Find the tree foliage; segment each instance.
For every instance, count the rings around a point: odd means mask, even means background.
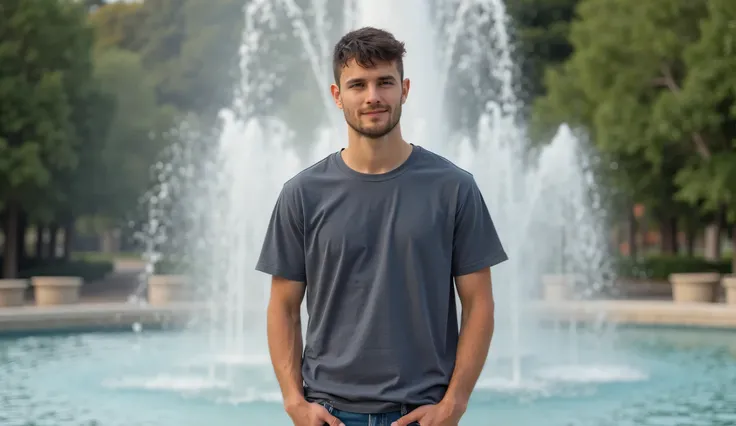
[[[179,120],[194,120],[207,127],[213,127],[220,109],[230,105],[238,73],[238,50],[242,29],[244,0],[220,0],[208,2],[171,0],[148,0],[141,3],[111,3],[93,10],[90,17],[96,31],[96,49],[97,77],[109,95],[116,99],[116,110],[108,136],[97,151],[96,181],[92,193],[98,194],[96,214],[116,215],[132,209],[135,197],[143,194],[149,176],[148,171],[167,141],[166,136]],[[101,201],[106,194],[114,194],[114,200]]]
[[[530,101],[546,93],[543,80],[546,70],[558,66],[566,60],[572,52],[572,47],[568,39],[570,24],[574,17],[576,6],[580,0],[514,0],[507,2],[507,11],[513,21],[516,49],[516,60],[520,65],[520,85],[522,96],[526,101]]]
[[[91,80],[92,69],[91,50],[93,35],[86,23],[86,10],[82,4],[70,1],[20,0],[8,0],[0,3],[0,202],[4,208],[5,234],[3,276],[14,278],[20,258],[16,252],[24,235],[21,225],[22,213],[37,217],[48,212],[55,201],[45,199],[58,176],[72,171],[79,161],[78,149],[91,128],[82,106],[91,104],[96,95]]]
[[[95,40],[97,48],[107,49],[108,48],[133,50],[138,36],[135,36],[139,30],[139,21],[141,10],[143,3],[135,3],[117,2],[101,5],[95,8],[90,13],[89,20],[95,30]]]
[[[694,157],[701,161],[707,157],[691,127],[694,122],[685,112],[686,97],[681,88],[689,70],[684,52],[699,40],[698,22],[709,14],[704,3],[669,0],[658,2],[584,0],[579,7],[580,19],[572,25],[570,39],[575,52],[560,70],[551,70],[547,76],[548,95],[539,99],[536,105],[535,126],[547,134],[557,123],[566,122],[588,129],[599,149],[633,161],[645,161],[644,175],[635,177],[637,181],[663,175],[668,178],[668,170],[680,171],[687,160]],[[706,64],[694,64],[696,70]],[[632,171],[628,166],[623,171]]]
[[[238,51],[242,30],[244,0],[220,0],[208,2],[193,0],[148,0],[144,2],[107,2],[100,0],[8,0],[0,3],[0,217],[4,222],[5,246],[5,276],[12,276],[24,252],[16,253],[29,224],[58,230],[60,223],[68,226],[80,217],[93,215],[97,222],[115,226],[135,210],[139,198],[149,186],[150,167],[168,142],[166,138],[181,119],[193,119],[210,128],[215,126],[219,110],[230,105],[239,74]]]
[[[574,53],[557,69],[548,69],[545,78],[546,94],[535,101],[533,117],[533,135],[540,140],[548,137],[563,122],[584,130],[597,147],[612,163],[610,174],[632,201],[642,202],[661,217],[714,217],[727,208],[732,220],[736,220],[736,85],[734,44],[736,39],[736,2],[725,0],[694,1],[664,0],[653,2],[629,0],[581,0],[577,9],[577,17],[570,26],[570,41]]]
[[[163,147],[163,134],[172,121],[165,111],[157,106],[153,85],[142,66],[140,59],[136,54],[112,48],[95,51],[95,77],[108,97],[114,99],[115,105],[106,134],[98,140],[76,172],[83,179],[88,207],[85,213],[101,215],[120,220],[133,210],[141,194],[145,192],[149,184],[149,171]]]
[[[691,139],[700,155],[691,157],[676,177],[677,184],[682,188],[679,197],[690,202],[701,202],[707,211],[714,212],[726,205],[731,221],[736,221],[736,71],[736,3],[728,0],[709,0],[708,5],[708,17],[700,22],[701,36],[697,42],[689,46],[683,58],[688,71],[673,107],[662,114],[668,125],[684,139]]]
[[[22,202],[49,185],[54,172],[74,167],[77,161],[76,147],[79,143],[80,119],[74,107],[86,102],[91,93],[88,83],[92,72],[91,53],[92,33],[85,24],[86,14],[83,8],[73,2],[36,0],[9,0],[3,2],[0,11],[0,198],[8,202]]]
[[[195,114],[204,119],[215,120],[220,109],[230,105],[235,84],[238,80],[238,51],[242,35],[245,0],[216,0],[204,2],[195,0],[147,0],[137,4],[114,3],[103,6],[94,11],[92,19],[96,24],[98,41],[101,47],[111,47],[134,52],[140,56],[142,65],[153,84],[158,105],[175,109],[182,115]]]

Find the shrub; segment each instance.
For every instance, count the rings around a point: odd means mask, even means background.
[[[714,261],[710,261],[700,257],[695,257],[671,255],[651,255],[642,259],[636,260],[629,258],[621,258],[616,261],[616,270],[619,277],[658,280],[667,280],[670,274],[678,273],[716,272],[723,274],[727,274],[731,272],[731,261],[726,259]]]
[[[113,270],[113,266],[112,262],[106,261],[66,261],[59,259],[55,259],[37,263],[29,267],[20,270],[18,274],[19,278],[30,278],[34,276],[73,276],[80,277],[85,281],[92,281],[102,279]]]

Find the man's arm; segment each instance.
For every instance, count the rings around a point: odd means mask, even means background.
[[[296,426],[344,426],[338,418],[330,414],[322,405],[307,402],[304,396],[301,366],[303,346],[301,328],[300,306],[303,299],[306,287],[304,282],[285,279],[274,276],[272,280],[271,293],[267,311],[267,331],[268,343],[271,360],[282,394],[285,410]]]
[[[292,408],[304,403],[303,385],[301,367],[301,361],[303,346],[301,328],[300,306],[304,296],[305,284],[273,276],[272,281],[270,298],[267,311],[267,336],[270,355],[275,374],[280,386],[285,407],[288,411]]]
[[[439,404],[421,407],[407,414],[391,426],[407,426],[413,422],[419,422],[423,425],[456,425],[466,410],[470,397],[486,361],[494,329],[494,304],[490,268],[508,259],[501,243],[494,224],[479,188],[473,179],[464,182],[464,187],[458,195],[455,217],[452,257],[452,270],[462,307],[461,327],[455,361],[455,366],[445,395]]]
[[[455,366],[446,394],[443,401],[461,412],[465,412],[470,396],[485,365],[494,330],[494,312],[495,308],[492,290],[492,284],[490,268],[484,268],[479,271],[456,277],[456,283],[462,307],[462,313],[460,333]]]
[[[457,276],[456,282],[462,305],[462,314],[461,327],[455,365],[447,391],[439,404],[420,407],[404,416],[392,424],[392,426],[407,426],[416,422],[429,426],[442,425],[457,425],[467,408],[470,396],[485,363],[494,329],[494,303],[491,285],[490,267],[486,267],[478,271]]]

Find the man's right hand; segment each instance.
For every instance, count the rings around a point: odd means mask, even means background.
[[[323,426],[327,425],[332,426],[345,426],[338,418],[330,414],[328,410],[323,406],[317,403],[311,403],[305,400],[304,400],[287,407],[286,411],[294,423],[294,426]]]

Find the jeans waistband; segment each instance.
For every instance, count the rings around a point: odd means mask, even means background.
[[[413,404],[397,404],[393,406],[383,413],[390,412],[400,412],[402,416],[403,416],[416,409],[419,408],[419,405]],[[316,402],[324,406],[328,411],[332,413],[335,408],[332,401],[324,400],[313,400],[310,402]],[[380,413],[371,413],[374,414],[382,414]]]

